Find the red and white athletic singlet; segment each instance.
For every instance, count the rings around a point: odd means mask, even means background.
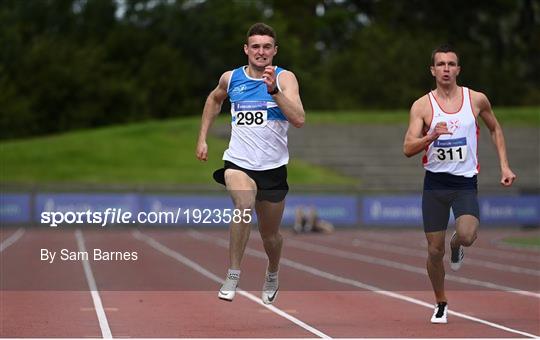
[[[442,122],[446,122],[448,130],[453,133],[442,135],[429,145],[423,158],[423,164],[425,169],[431,172],[438,173],[443,172],[458,176],[472,177],[479,172],[479,168],[477,150],[479,127],[473,112],[469,89],[462,86],[462,104],[460,109],[455,113],[446,112],[442,109],[436,100],[432,92],[428,94],[432,109],[433,114],[432,121],[427,134],[432,133],[437,123]]]

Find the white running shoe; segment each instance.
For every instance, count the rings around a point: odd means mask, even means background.
[[[227,277],[225,281],[220,289],[218,294],[218,298],[224,300],[228,301],[232,301],[234,298],[238,284],[239,280],[239,274],[232,273],[228,273]]]
[[[446,302],[441,302],[436,305],[435,306],[434,312],[431,318],[431,323],[440,324],[446,324],[447,322],[447,316],[448,306]]]
[[[265,276],[265,281],[262,290],[262,302],[265,304],[272,304],[275,300],[278,294],[279,286],[278,276],[277,273],[274,275],[269,275],[268,272]]]
[[[451,248],[450,266],[453,271],[458,271],[461,267],[463,263],[464,257],[464,247],[460,245],[457,249]],[[457,237],[457,235],[455,231],[452,236],[450,244],[451,244],[455,237]]]

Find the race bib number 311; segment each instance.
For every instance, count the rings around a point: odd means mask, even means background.
[[[233,103],[233,108],[232,112],[233,114],[232,121],[233,119],[233,124],[239,127],[261,127],[266,126],[268,120],[267,105],[267,101],[245,101],[243,102],[237,102]]]
[[[466,160],[467,152],[467,143],[466,136],[462,138],[455,139],[435,140],[433,147],[436,154],[435,160],[439,162],[462,162]]]

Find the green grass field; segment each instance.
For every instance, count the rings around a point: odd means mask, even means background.
[[[409,117],[409,111],[403,110],[390,110],[386,111],[366,110],[364,111],[342,111],[338,112],[318,111],[310,112],[306,122],[311,123],[321,124],[325,123],[346,124],[354,123],[369,124],[402,123],[407,125]],[[499,108],[495,107],[493,110],[497,118],[502,125],[517,125],[540,126],[540,107],[527,107],[513,108],[507,107]]]
[[[212,184],[212,172],[223,165],[222,155],[227,146],[227,141],[211,137],[207,140],[209,147],[209,161],[199,162],[195,157],[195,149],[200,117],[163,121],[155,121],[66,133],[58,135],[17,141],[4,142],[0,144],[1,182],[20,184],[55,183],[59,182],[70,183],[99,184],[113,183],[124,184]],[[292,160],[289,167],[289,182],[297,184],[307,184],[348,185],[355,184],[357,180],[342,176],[325,168],[319,167],[297,160]]]
[[[163,121],[153,121],[71,132],[57,135],[4,142],[0,143],[0,182],[20,184],[64,183],[101,184],[113,183],[133,185],[144,184],[212,184],[211,175],[214,170],[222,166],[222,155],[227,146],[227,141],[211,137],[208,141],[209,147],[209,161],[203,163],[198,161],[194,154],[200,121],[200,117],[192,117]],[[408,123],[408,113],[404,111],[319,112],[307,111],[307,124],[353,124]],[[335,172],[293,158],[289,166],[289,180],[291,184],[320,185],[339,185],[348,186],[358,184],[358,180],[343,176]],[[501,108],[495,111],[503,124],[540,125],[540,108]],[[215,124],[228,124],[228,114],[221,114]]]
[[[513,237],[508,237],[510,238],[505,238],[503,241],[504,243],[516,246],[528,247],[539,248],[540,250],[540,237],[531,237],[527,238]]]

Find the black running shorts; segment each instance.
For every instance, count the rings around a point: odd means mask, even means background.
[[[283,201],[288,192],[289,188],[287,181],[287,170],[286,165],[273,169],[258,171],[246,169],[226,160],[223,168],[217,170],[212,174],[215,181],[221,184],[225,185],[224,173],[226,169],[234,169],[242,171],[247,174],[250,178],[254,180],[257,186],[257,192],[256,201],[267,201],[275,203]]]
[[[456,219],[460,216],[465,215],[472,215],[479,219],[479,207],[477,193],[477,175],[470,178],[444,173],[434,173],[426,170],[424,181],[424,187],[422,201],[422,208],[424,229],[425,233],[446,230],[447,228],[451,208]]]

